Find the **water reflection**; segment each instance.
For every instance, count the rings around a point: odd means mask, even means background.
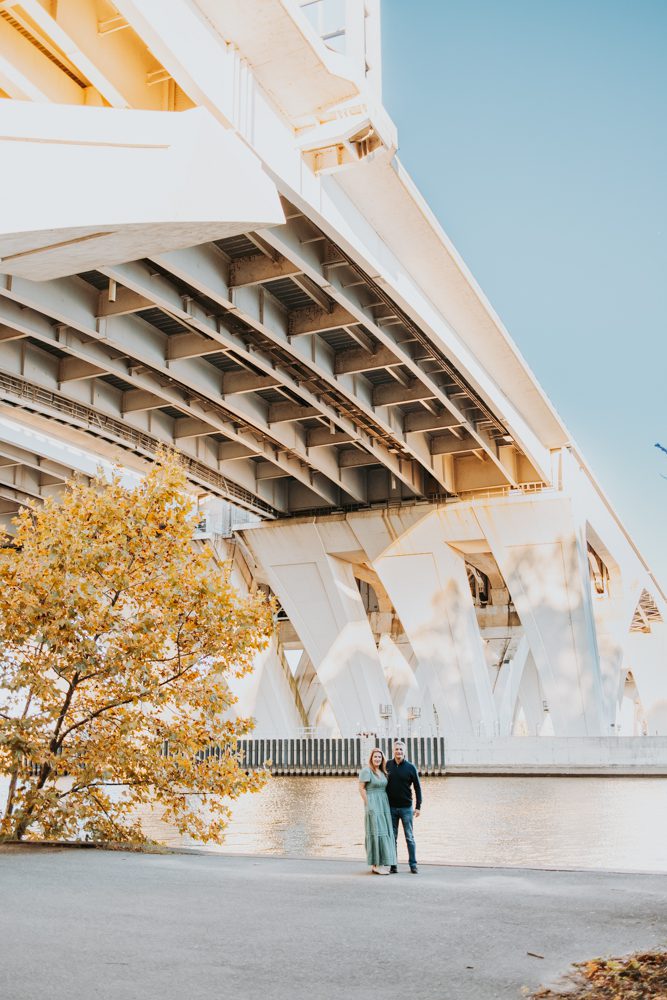
[[[424,778],[424,810],[415,825],[419,859],[423,862],[509,866],[595,868],[667,871],[667,778],[468,777]],[[228,853],[363,859],[363,813],[355,778],[274,778],[261,794],[244,797],[236,803],[225,844],[213,849]],[[173,846],[193,846],[153,816],[148,823],[152,837]],[[406,845],[399,843],[399,863],[407,861]]]

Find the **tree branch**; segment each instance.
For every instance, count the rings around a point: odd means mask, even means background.
[[[87,717],[73,724],[64,731],[61,738],[60,743],[72,732],[78,729],[99,717],[103,714],[116,708],[144,699],[151,693],[151,689],[143,689],[142,691],[136,692],[132,695],[122,699],[118,699],[101,707],[93,712],[89,713]],[[195,668],[196,664],[193,664],[180,670],[157,684],[157,689],[162,688],[183,676],[191,670]]]

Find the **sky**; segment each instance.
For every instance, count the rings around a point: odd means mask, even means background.
[[[517,344],[657,578],[667,589],[667,477],[667,456],[653,446],[667,444],[667,0],[383,0],[383,100],[398,128],[400,157]]]

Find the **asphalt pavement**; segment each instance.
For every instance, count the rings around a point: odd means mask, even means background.
[[[393,1000],[516,1000],[541,984],[553,982],[574,962],[604,954],[621,954],[667,943],[667,875],[423,866],[415,877],[404,866],[396,877],[370,876],[362,863],[179,853],[151,854],[64,849],[0,852],[0,997],[4,1000],[283,1000]]]

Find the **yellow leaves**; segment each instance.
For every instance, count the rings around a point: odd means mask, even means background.
[[[575,965],[569,984],[562,992],[545,988],[532,995],[535,1000],[577,1000],[648,1000],[667,1000],[667,953],[661,949],[620,958],[599,958]]]
[[[29,830],[62,836],[103,831],[138,836],[133,809],[157,796],[189,830],[208,838],[222,835],[225,797],[258,788],[262,781],[241,771],[234,755],[227,753],[216,763],[195,764],[195,755],[203,746],[230,744],[249,729],[249,720],[220,721],[233,702],[224,674],[246,672],[272,629],[272,606],[260,596],[241,598],[231,587],[229,573],[214,566],[204,553],[196,553],[191,545],[193,504],[184,491],[185,478],[177,460],[167,454],[136,489],[126,490],[117,476],[109,483],[73,484],[61,499],[17,518],[17,548],[0,550],[0,705],[11,705],[9,722],[2,719],[0,768],[17,776],[4,833],[22,837]],[[208,795],[213,811],[208,821],[198,816],[182,786],[187,776],[187,792]],[[23,758],[43,765],[40,775],[24,770]],[[174,760],[161,754],[164,739],[172,741]]]

